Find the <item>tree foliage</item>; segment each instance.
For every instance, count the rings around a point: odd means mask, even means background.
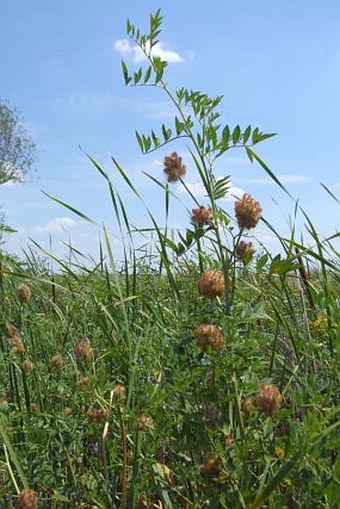
[[[33,166],[35,159],[36,151],[36,147],[34,142],[24,126],[17,110],[9,106],[8,102],[0,99],[0,184],[10,180],[22,180],[25,175]]]

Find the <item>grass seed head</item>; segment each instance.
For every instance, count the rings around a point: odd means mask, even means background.
[[[30,489],[25,489],[19,494],[18,505],[18,509],[38,509],[38,495],[34,490]]]
[[[267,415],[272,415],[276,411],[280,409],[282,402],[283,398],[278,388],[275,384],[261,384],[256,394],[256,401],[258,410],[263,413]]]
[[[255,227],[260,219],[261,215],[262,209],[259,203],[252,198],[250,194],[244,194],[240,200],[236,201],[235,206],[235,213],[238,225],[240,229],[251,229]]]
[[[186,167],[182,163],[182,158],[178,156],[177,152],[173,152],[170,156],[166,156],[164,159],[164,173],[166,174],[168,183],[177,181],[186,174]]]
[[[25,283],[20,284],[17,291],[19,301],[23,304],[28,302],[30,301],[32,297],[32,293],[31,289],[29,285]]]
[[[223,273],[221,271],[217,271],[212,269],[209,269],[203,273],[199,281],[198,286],[199,293],[203,296],[208,298],[212,298],[223,295],[225,290],[225,282]]]

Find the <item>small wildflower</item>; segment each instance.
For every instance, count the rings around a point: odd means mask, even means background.
[[[262,210],[260,204],[256,201],[248,194],[244,194],[240,200],[236,201],[235,206],[235,213],[239,228],[242,229],[250,229],[255,227],[260,219]]]
[[[18,335],[18,331],[16,327],[11,323],[6,323],[5,325],[5,329],[8,336],[13,337]]]
[[[206,224],[212,223],[213,219],[213,212],[211,207],[200,206],[199,208],[195,209],[192,210],[192,222],[197,223],[198,226],[201,227]]]
[[[199,466],[199,473],[200,475],[204,475],[211,478],[216,477],[219,475],[222,468],[222,458],[218,455],[216,453],[210,452],[206,454],[204,459],[204,463]]]
[[[38,509],[38,495],[34,490],[30,489],[25,489],[19,494],[18,503],[18,509]]]
[[[217,296],[223,296],[225,289],[225,282],[223,272],[209,269],[202,274],[198,284],[198,289],[200,294],[208,298],[213,298]]]
[[[275,449],[275,454],[276,458],[279,458],[277,459],[282,460],[285,454],[285,453],[284,449],[278,446],[276,446]]]
[[[18,293],[18,298],[21,304],[22,303],[23,304],[28,302],[30,301],[32,296],[32,292],[30,287],[28,284],[24,283],[20,284],[17,291]]]
[[[32,361],[28,359],[26,359],[22,364],[22,369],[27,373],[29,373],[33,371],[34,367],[34,365]]]
[[[251,397],[247,397],[249,398],[244,399],[242,403],[242,409],[244,413],[248,415],[252,413],[254,409],[254,402],[252,398]]]
[[[253,242],[247,242],[242,240],[237,246],[236,249],[236,256],[241,260],[249,260],[256,250],[252,243]]]
[[[329,321],[328,316],[324,314],[319,314],[313,322],[312,324],[315,331],[319,332],[323,332],[328,329]]]
[[[74,353],[77,360],[81,362],[89,362],[93,357],[93,350],[90,342],[88,338],[83,338],[85,339],[80,339],[76,344],[74,349]]]
[[[125,403],[126,397],[126,388],[125,386],[121,384],[116,384],[118,385],[114,386],[111,392],[111,396],[114,403],[121,405]]]
[[[150,416],[142,415],[140,416],[139,416],[136,423],[135,428],[138,431],[144,431],[144,430],[153,426],[153,420]]]
[[[276,410],[280,409],[282,402],[283,398],[278,388],[275,384],[261,384],[261,385],[256,394],[256,398],[257,406],[258,410],[268,415],[272,415]]]
[[[186,174],[186,167],[182,163],[182,158],[178,156],[177,152],[173,152],[170,156],[166,156],[164,159],[164,173],[166,174],[168,182],[175,182],[177,181]]]
[[[12,337],[9,343],[11,349],[15,352],[20,354],[24,354],[26,351],[26,349],[21,339],[15,336],[13,337]]]
[[[69,407],[65,407],[63,411],[64,416],[68,416],[72,414],[73,412],[71,408]]]
[[[50,362],[53,367],[57,369],[62,369],[65,365],[63,357],[60,355],[55,355],[51,357]]]
[[[207,324],[201,324],[194,332],[196,337],[198,346],[204,351],[210,346],[214,350],[218,351],[222,350],[224,345],[224,341],[223,336],[221,332],[216,326]]]

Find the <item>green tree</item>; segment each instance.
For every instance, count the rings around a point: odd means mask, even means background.
[[[10,180],[21,181],[27,173],[33,166],[36,155],[36,147],[34,142],[24,126],[17,110],[9,106],[8,102],[0,99],[0,184]]]

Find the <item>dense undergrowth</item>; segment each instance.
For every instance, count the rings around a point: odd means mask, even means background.
[[[149,84],[163,89],[178,111],[172,129],[162,125],[160,136],[136,134],[143,152],[149,152],[180,138],[188,138],[193,163],[208,195],[204,206],[187,190],[194,207],[186,232],[169,237],[167,224],[160,226],[146,204],[156,241],[156,258],[137,256],[133,246],[134,228],[130,225],[123,201],[102,167],[90,160],[107,183],[118,225],[126,241],[121,265],[114,261],[107,232],[98,265],[55,261],[60,268],[53,273],[32,253],[22,262],[2,253],[0,263],[0,395],[0,503],[2,508],[152,508],[335,508],[338,504],[340,465],[337,453],[339,428],[339,379],[337,373],[340,330],[339,287],[340,279],[339,258],[331,239],[321,239],[306,215],[306,227],[314,242],[307,246],[295,240],[294,233],[286,239],[279,236],[282,254],[258,253],[245,235],[261,220],[261,206],[248,194],[235,203],[235,218],[223,210],[223,199],[228,193],[229,177],[216,178],[212,163],[235,146],[244,148],[250,160],[257,163],[281,185],[252,147],[271,136],[258,129],[222,126],[216,108],[222,98],[211,99],[204,94],[182,88],[172,94],[163,78],[166,64],[153,53],[160,30],[160,12],[150,16],[150,32],[144,35],[129,22],[126,30],[147,56],[150,65],[130,75],[126,63],[122,63],[126,85]],[[151,177],[156,187],[163,189],[166,212],[174,193],[170,186],[179,180],[185,187],[185,165],[175,151],[165,158],[165,182]],[[120,164],[113,159],[113,165],[137,200],[141,196]]]

